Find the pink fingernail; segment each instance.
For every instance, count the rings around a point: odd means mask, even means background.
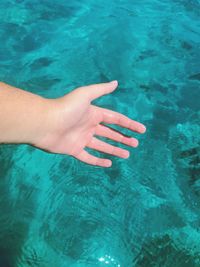
[[[110,167],[112,165],[112,161],[106,161],[106,167]]]
[[[142,134],[143,133],[147,132],[146,131],[146,128],[143,124],[141,127]]]
[[[115,85],[119,84],[118,83],[118,81],[116,80],[109,82]]]
[[[123,151],[123,156],[124,158],[128,158],[130,155],[129,151]]]
[[[137,147],[139,144],[138,140],[134,139],[131,140],[131,145],[135,147]]]

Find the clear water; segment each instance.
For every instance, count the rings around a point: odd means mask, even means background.
[[[88,267],[92,266],[139,267],[200,267],[200,261],[200,124],[200,0],[75,0],[71,1],[0,0],[0,80],[47,97],[58,97],[79,86],[118,79],[120,85],[117,91],[96,101],[95,104],[118,111],[146,124],[148,131],[144,136],[139,137],[140,145],[138,149],[131,149],[131,157],[126,160],[105,155],[114,161],[112,168],[106,169],[86,165],[68,156],[49,154],[25,145],[0,145],[0,267]],[[131,132],[122,130],[126,135]]]

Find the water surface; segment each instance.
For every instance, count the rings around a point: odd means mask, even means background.
[[[120,87],[112,94],[97,100],[94,104],[115,110],[144,123],[148,130],[144,136],[139,136],[140,146],[136,149],[131,149],[131,157],[126,160],[91,152],[96,155],[105,156],[113,160],[112,168],[106,169],[86,165],[69,156],[49,154],[26,145],[0,145],[0,267],[88,267],[92,266],[139,267],[200,267],[200,170],[199,166],[200,120],[200,0],[121,0],[117,1],[113,0],[84,0],[64,1],[0,0],[0,80],[46,97],[59,97],[79,86],[118,79]],[[122,133],[133,134],[123,128]]]

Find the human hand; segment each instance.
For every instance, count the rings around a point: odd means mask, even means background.
[[[113,164],[111,160],[93,156],[85,150],[86,147],[123,158],[129,157],[129,151],[109,144],[95,137],[95,135],[103,136],[121,143],[134,147],[138,145],[138,140],[132,137],[127,137],[116,131],[111,129],[101,123],[115,124],[131,130],[138,133],[144,133],[146,129],[144,125],[129,118],[117,112],[96,106],[90,103],[95,99],[104,95],[113,92],[118,86],[117,80],[109,83],[104,83],[80,87],[74,90],[68,94],[58,99],[51,99],[52,106],[49,118],[49,128],[42,137],[39,135],[40,138],[35,141],[34,145],[40,148],[51,152],[71,155],[79,160],[92,165],[96,165],[104,167],[109,167]]]

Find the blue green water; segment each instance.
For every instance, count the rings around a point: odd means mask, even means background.
[[[80,86],[117,79],[120,87],[112,94],[97,100],[94,104],[115,110],[144,123],[147,127],[147,134],[138,137],[141,145],[136,149],[131,149],[131,157],[126,160],[94,152],[93,154],[113,159],[113,166],[107,169],[86,165],[69,156],[49,154],[26,145],[0,145],[0,267],[104,267],[200,267],[200,71],[200,0],[72,0],[74,1],[0,0],[0,80],[46,97],[58,97]],[[131,134],[128,130],[121,129],[124,134]]]

